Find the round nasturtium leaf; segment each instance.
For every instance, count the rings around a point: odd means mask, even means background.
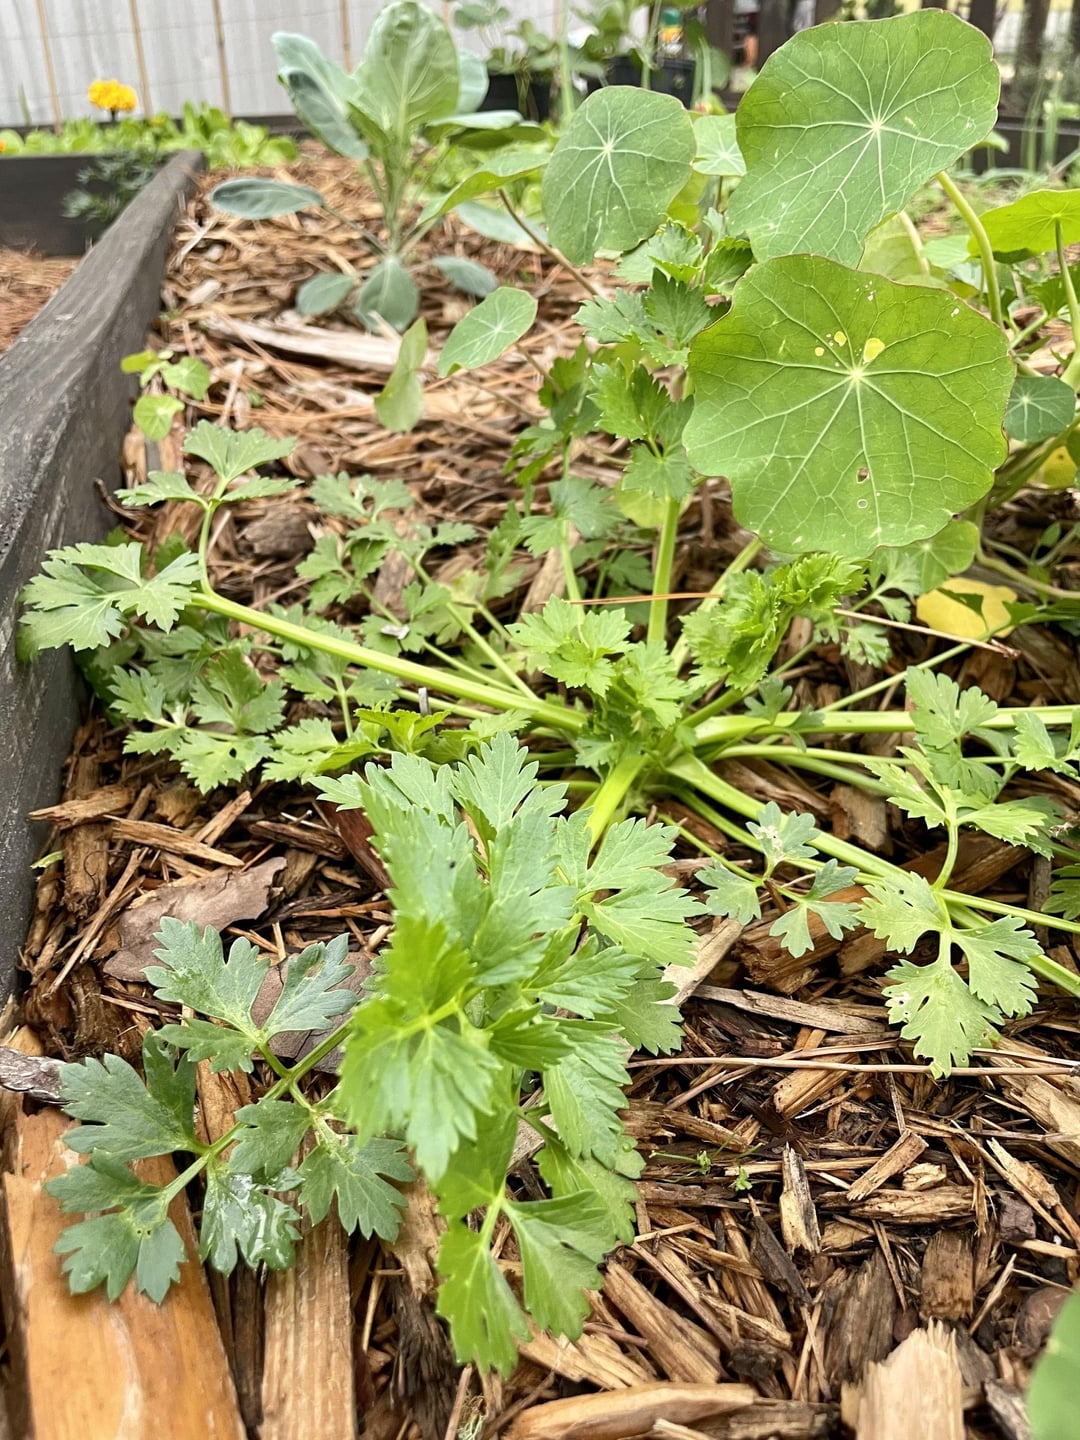
[[[600,248],[623,253],[653,234],[665,217],[669,205],[690,178],[695,151],[694,127],[684,106],[674,97],[629,87],[611,86],[595,92],[578,109],[556,145],[543,178],[542,199],[551,241],[574,264],[591,262]]]
[[[1063,244],[1070,245],[1080,240],[1080,190],[1049,191],[1039,189],[1008,205],[985,212],[981,218],[995,255],[1019,257],[1038,255],[1054,249],[1056,244],[1056,226],[1061,224]],[[978,253],[972,239],[968,245],[969,253]]]
[[[892,18],[847,25],[823,25],[800,31],[768,59],[737,109],[737,140],[748,170],[732,197],[727,213],[731,232],[748,234],[758,259],[809,251],[857,264],[867,233],[886,216],[902,208],[916,190],[984,137],[995,124],[1000,81],[988,41],[978,30],[943,10],[928,9]]]
[[[697,118],[693,124],[697,151],[694,162],[694,168],[698,173],[711,176],[740,177],[746,173],[745,162],[739,149],[736,137],[736,120],[734,114],[707,115]]]
[[[730,478],[736,518],[775,548],[789,553],[822,550],[860,559],[882,545],[900,546],[936,533],[956,514],[984,495],[1005,452],[1002,421],[1014,373],[1002,331],[945,290],[899,284],[818,257],[801,255],[768,260],[751,269],[734,288],[731,310],[692,342],[689,367],[696,405],[683,437],[691,462],[702,473]]]
[[[1076,416],[1076,394],[1068,384],[1054,376],[1038,376],[1018,375],[1012,388],[1005,417],[1006,432],[1014,439],[1025,444],[1032,444],[1047,440],[1059,434],[1072,424]]]
[[[537,313],[537,299],[526,291],[510,287],[500,287],[491,293],[461,319],[450,333],[439,357],[439,375],[446,376],[458,371],[476,369],[495,360],[531,328]]]

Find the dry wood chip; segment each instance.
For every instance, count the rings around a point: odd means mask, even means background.
[[[974,1306],[974,1261],[970,1234],[959,1230],[942,1230],[931,1236],[922,1262],[920,1312],[922,1318],[947,1320],[970,1319]]]
[[[918,1191],[891,1188],[879,1190],[862,1200],[850,1203],[847,1193],[821,1195],[818,1202],[823,1208],[848,1210],[855,1217],[903,1224],[934,1225],[971,1217],[974,1207],[974,1187],[952,1183],[935,1185],[933,1189]]]
[[[126,981],[143,980],[145,968],[153,962],[154,936],[165,916],[182,921],[192,921],[221,930],[239,920],[257,919],[266,911],[271,885],[287,863],[284,858],[274,858],[245,870],[232,870],[198,879],[171,882],[134,901],[121,915],[118,927],[120,950],[102,967],[107,975]]]
[[[860,1267],[839,1277],[833,1318],[825,1337],[825,1374],[833,1394],[838,1395],[842,1383],[860,1379],[868,1362],[882,1360],[893,1346],[893,1329],[898,1303],[885,1258],[876,1248],[871,1257]]]
[[[167,826],[144,821],[116,820],[109,828],[114,838],[121,841],[152,848],[171,855],[178,855],[208,864],[239,868],[243,863],[241,858],[204,844],[182,832]]]
[[[612,1262],[607,1268],[604,1283],[604,1294],[642,1337],[648,1341],[648,1352],[668,1379],[693,1383],[712,1383],[720,1377],[719,1347],[712,1336],[671,1309],[636,1279],[625,1266]]]
[[[945,1327],[932,1321],[927,1329],[913,1332],[883,1363],[869,1365],[859,1400],[855,1427],[857,1440],[964,1440],[962,1377],[953,1339]]]
[[[691,1385],[657,1383],[608,1393],[572,1397],[533,1407],[517,1417],[507,1432],[507,1440],[617,1440],[646,1434],[658,1420],[676,1423],[691,1422],[753,1404],[757,1396],[749,1386],[734,1384]]]
[[[60,1073],[63,1063],[58,1060],[29,1054],[8,1046],[0,1046],[0,1085],[6,1090],[25,1094],[31,1099],[45,1103],[58,1103],[60,1098]]]
[[[851,1201],[864,1199],[896,1174],[907,1172],[927,1147],[927,1141],[912,1131],[907,1131],[859,1177],[852,1184],[846,1193]]]
[[[135,787],[123,783],[103,787],[88,795],[63,801],[55,805],[30,812],[28,818],[33,821],[47,822],[63,830],[105,818],[115,816],[129,806],[135,797]]]
[[[811,1004],[751,990],[699,985],[696,994],[702,999],[722,1003],[747,1012],[826,1032],[850,1035],[860,1034],[877,1038],[885,1036],[888,1032],[882,1022],[858,1015],[840,1005],[822,1004]]]
[[[816,1255],[821,1249],[820,1229],[803,1162],[791,1146],[785,1146],[782,1156],[783,1183],[779,1203],[781,1228],[785,1244],[790,1254],[800,1250]]]

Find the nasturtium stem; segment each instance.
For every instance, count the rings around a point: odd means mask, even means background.
[[[911,712],[890,710],[886,711],[823,711],[815,715],[812,722],[798,712],[785,711],[771,721],[751,715],[715,716],[695,725],[695,749],[728,741],[741,741],[752,735],[775,734],[796,730],[805,736],[829,734],[870,734],[911,733],[915,728]],[[1001,708],[982,728],[1009,730],[1019,715],[1036,714],[1047,726],[1072,724],[1078,706],[1049,705],[1036,707]]]
[[[1074,351],[1062,376],[1063,381],[1076,391],[1080,386],[1080,306],[1066,256],[1061,221],[1055,221],[1055,246],[1058,260],[1060,276],[1066,297],[1074,346]]]
[[[497,710],[519,710],[564,732],[578,733],[585,727],[588,717],[565,706],[492,683],[481,682],[419,664],[399,656],[385,654],[337,637],[315,631],[229,600],[211,589],[196,593],[191,602],[198,607],[308,649],[338,656],[359,666],[386,673],[403,682]]]
[[[978,215],[951,178],[943,171],[935,177],[942,189],[954,205],[971,232],[979,252],[986,296],[990,317],[999,327],[1004,328],[1005,322],[993,251],[988,235]]]
[[[647,642],[663,645],[666,637],[668,597],[670,590],[682,503],[678,500],[669,498],[666,503],[662,525],[660,530],[654,574],[654,593],[650,603],[647,637]]]

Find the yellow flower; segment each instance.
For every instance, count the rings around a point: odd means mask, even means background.
[[[6,149],[6,145],[4,141],[0,139],[0,153],[3,153]]]
[[[97,80],[90,85],[87,96],[92,104],[111,113],[122,112],[129,112],[135,109],[138,103],[136,93],[131,87],[114,80]]]

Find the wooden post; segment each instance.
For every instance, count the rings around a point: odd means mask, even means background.
[[[138,0],[129,0],[129,4],[139,77],[143,114],[149,117],[153,112],[152,107],[149,76],[142,39],[138,6]]]
[[[36,6],[40,33],[54,118],[54,130],[59,134],[62,127],[63,119],[54,65],[44,0],[37,0]]]
[[[790,13],[787,0],[761,0],[759,16],[757,68],[760,69],[765,62],[790,36]]]
[[[969,13],[968,18],[970,23],[981,31],[993,42],[997,8],[996,0],[970,0]]]
[[[732,58],[734,47],[734,0],[707,0],[705,20],[706,37],[710,45],[728,57]]]
[[[212,0],[222,96],[222,107],[228,117],[232,119],[232,108],[223,18],[220,0]]]
[[[343,64],[345,69],[351,71],[352,67],[351,32],[348,0],[339,0],[339,10]]]

